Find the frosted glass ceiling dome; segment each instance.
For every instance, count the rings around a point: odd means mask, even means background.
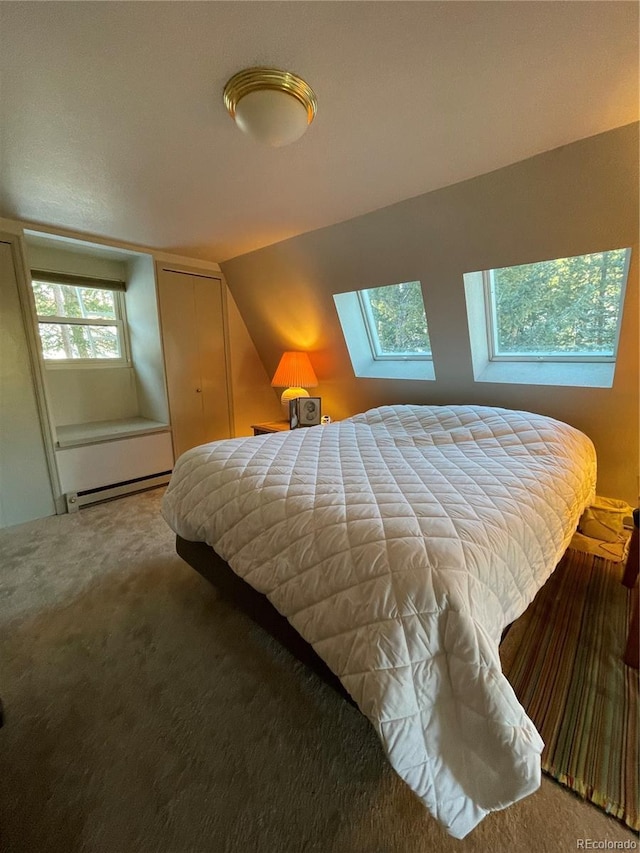
[[[317,110],[317,100],[314,92],[306,82],[293,73],[276,69],[258,67],[239,72],[228,81],[224,89],[224,104],[239,128],[256,140],[272,147],[279,147],[292,143],[302,136],[315,117]]]

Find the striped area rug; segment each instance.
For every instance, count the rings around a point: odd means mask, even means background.
[[[630,592],[621,585],[622,566],[592,555],[570,550],[529,608],[512,629],[517,643],[504,670],[517,695],[545,742],[541,768],[552,777],[636,830],[640,829],[638,791],[638,672],[625,666],[622,662],[630,615]]]

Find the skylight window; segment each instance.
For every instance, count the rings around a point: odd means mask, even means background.
[[[614,361],[617,351],[622,305],[630,254],[627,248],[486,271],[484,277],[491,359]]]
[[[477,382],[588,387],[612,387],[615,369],[624,300],[631,250],[623,248],[465,274],[464,283],[474,377]]]
[[[356,377],[433,380],[435,376],[432,361],[431,350],[421,284],[418,280],[353,291],[334,295],[334,299]]]
[[[358,291],[365,323],[368,331],[372,353],[374,359],[387,358],[430,358],[431,350],[420,281],[413,281]]]

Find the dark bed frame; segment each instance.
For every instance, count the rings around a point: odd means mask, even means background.
[[[280,614],[264,595],[260,593],[239,577],[219,555],[206,543],[188,541],[176,536],[176,550],[180,557],[216,587],[222,596],[247,615],[284,646],[300,661],[311,669],[351,704],[357,707],[354,702],[338,678],[326,664],[292,626],[286,618]]]

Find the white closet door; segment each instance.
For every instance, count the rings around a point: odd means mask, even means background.
[[[218,279],[210,279],[193,276],[194,287],[202,396],[204,441],[209,442],[231,436],[228,377],[225,343],[224,308],[222,289],[224,284]]]
[[[24,323],[20,303],[15,257],[16,245],[2,240],[0,244],[0,528],[53,514],[55,510],[47,464]]]
[[[175,458],[192,447],[231,435],[229,395],[225,351],[222,281],[217,278],[162,268],[158,271],[158,286],[163,344]]]

